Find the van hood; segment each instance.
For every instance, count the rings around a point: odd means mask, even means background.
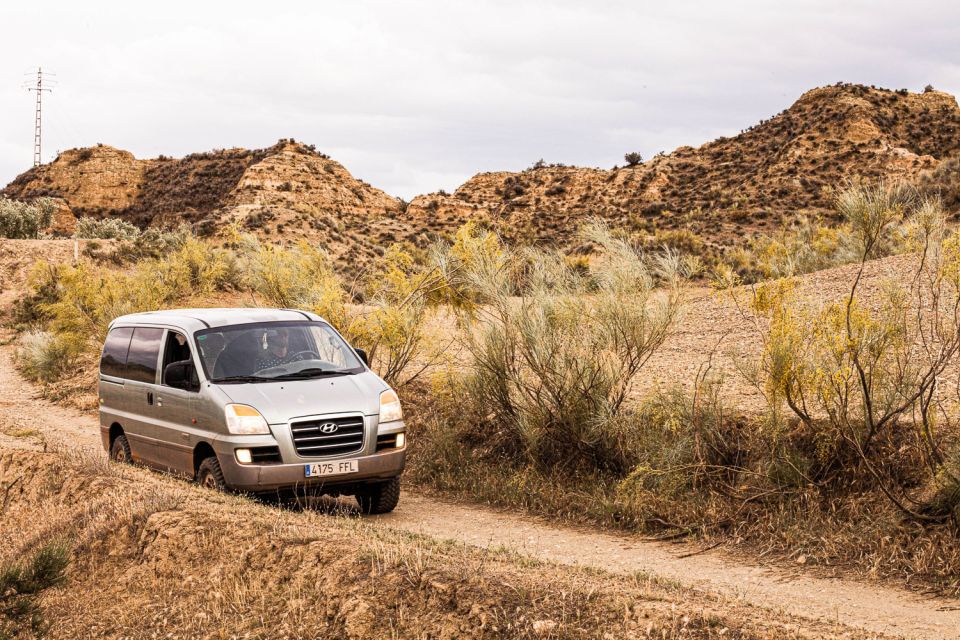
[[[377,415],[379,411],[379,394],[389,388],[377,375],[369,370],[359,374],[295,381],[288,380],[273,382],[216,385],[230,398],[233,403],[246,404],[256,408],[270,424],[282,424],[299,417],[332,413],[359,412],[365,415]]]

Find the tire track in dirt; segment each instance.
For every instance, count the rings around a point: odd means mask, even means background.
[[[448,502],[406,491],[395,513],[368,519],[368,523],[482,547],[503,548],[544,561],[589,567],[620,574],[643,573],[726,598],[812,620],[839,623],[870,632],[925,639],[960,638],[960,602],[922,597],[897,589],[853,581],[792,574],[776,568],[750,565],[716,551],[680,558],[691,548],[643,541],[635,537],[553,525],[540,519],[497,511],[479,506]],[[33,429],[39,432],[48,442],[64,447],[100,451],[99,430],[96,415],[60,406],[37,397],[36,389],[18,375],[12,364],[12,348],[0,348],[0,432],[0,441],[24,443],[24,438],[10,438],[9,433]]]

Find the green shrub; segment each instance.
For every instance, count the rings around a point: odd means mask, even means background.
[[[263,242],[252,234],[241,234],[236,240],[239,269],[245,276],[244,285],[267,305],[284,308],[300,307],[312,309],[335,324],[341,324],[345,318],[345,291],[328,255],[322,250],[304,241],[288,247]]]
[[[45,262],[38,262],[32,268],[28,277],[29,291],[15,301],[13,309],[13,326],[20,330],[35,328],[46,324],[50,320],[49,315],[46,311],[46,306],[56,301],[59,297],[58,266]]]
[[[135,226],[119,218],[110,218],[98,219],[87,217],[82,217],[78,220],[74,236],[75,238],[84,239],[111,239],[131,241],[136,239],[140,234],[140,230]]]
[[[66,578],[66,569],[69,563],[70,551],[67,545],[56,540],[41,547],[22,562],[6,563],[0,567],[0,639],[8,639],[44,636],[47,630],[39,600],[43,592],[62,583]]]
[[[192,235],[188,225],[182,225],[171,231],[150,227],[137,235],[133,239],[121,243],[115,254],[124,261],[134,261],[149,258],[162,259],[168,257],[182,246]]]
[[[42,382],[53,382],[71,370],[75,362],[76,354],[65,341],[50,332],[32,330],[25,333],[20,339],[17,354],[17,363],[21,372],[29,379]]]
[[[142,231],[135,226],[119,218],[98,219],[83,217],[78,222],[74,237],[82,239],[101,240],[118,240],[111,254],[112,259],[119,263],[131,263],[147,259],[165,259],[181,249],[193,237],[189,225],[183,224],[173,231],[150,227]]]
[[[242,287],[242,278],[236,258],[232,252],[212,246],[191,236],[187,236],[162,259],[140,263],[139,269],[148,271],[156,275],[158,285],[167,289],[171,299],[177,299],[208,295],[216,291]]]
[[[53,200],[46,198],[40,198],[30,202],[20,202],[0,196],[0,237],[14,239],[35,239],[40,238],[43,230],[50,226],[55,206]]]
[[[744,428],[740,421],[733,419],[721,396],[722,379],[710,375],[706,367],[697,377],[692,392],[675,387],[655,392],[634,411],[624,417],[632,424],[633,441],[631,448],[633,465],[629,472],[617,485],[615,495],[634,520],[658,528],[666,525],[674,528],[697,527],[703,524],[710,506],[710,499],[719,491],[734,493],[747,479],[755,484],[756,475],[741,476],[747,467],[757,461],[750,458],[758,433]]]
[[[440,267],[410,245],[398,243],[390,246],[374,268],[361,280],[363,290],[364,304],[360,307],[353,307],[344,328],[350,340],[366,349],[379,374],[392,385],[401,386],[414,380],[442,355],[438,341],[427,335],[424,328],[434,295],[442,286],[443,278]]]

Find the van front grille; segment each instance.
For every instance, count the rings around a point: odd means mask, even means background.
[[[292,435],[297,454],[303,457],[324,457],[341,455],[360,451],[363,447],[364,431],[364,420],[359,416],[345,417],[293,422],[291,426]]]

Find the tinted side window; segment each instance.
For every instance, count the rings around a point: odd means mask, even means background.
[[[162,342],[163,329],[138,327],[134,331],[129,350],[125,377],[132,380],[150,383],[155,383],[159,355]]]
[[[100,372],[105,375],[123,377],[126,364],[128,351],[133,331],[132,327],[122,327],[111,330],[106,338],[100,363]]]

